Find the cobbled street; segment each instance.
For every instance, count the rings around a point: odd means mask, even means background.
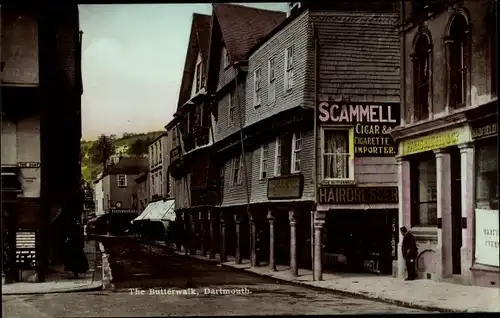
[[[306,288],[285,283],[186,257],[176,255],[164,247],[139,244],[132,239],[122,238],[108,238],[102,240],[106,250],[110,255],[115,289],[112,291],[14,296],[3,297],[3,316],[8,317],[69,317],[156,316],[237,315],[325,314],[417,313],[425,312],[413,309]],[[240,290],[245,289],[251,293],[230,295],[212,294],[205,294],[205,289],[219,289]],[[175,295],[175,289],[198,294],[190,295]],[[150,289],[163,294],[159,295],[150,295]]]

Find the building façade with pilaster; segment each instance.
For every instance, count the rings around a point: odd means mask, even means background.
[[[498,217],[497,74],[497,1],[485,0],[467,1],[425,1],[401,3],[401,84],[401,125],[390,132],[399,145],[398,158],[399,226],[405,226],[413,232],[419,245],[417,264],[419,278],[451,281],[484,286],[499,286],[499,236]],[[399,254],[398,274],[403,277],[405,269]]]

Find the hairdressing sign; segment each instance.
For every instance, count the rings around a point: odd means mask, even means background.
[[[476,263],[484,265],[499,267],[500,239],[500,233],[498,220],[499,214],[499,210],[479,209],[475,209],[475,214],[476,218],[475,223],[476,231],[475,246],[475,255]]]
[[[391,129],[399,125],[400,121],[400,107],[399,103],[360,103],[356,102],[352,103],[348,102],[320,102],[318,106],[318,120],[321,125],[352,125],[354,129],[354,140],[351,140],[354,146],[354,155],[358,157],[367,156],[375,157],[382,156],[395,156],[397,153],[397,147],[390,134]]]

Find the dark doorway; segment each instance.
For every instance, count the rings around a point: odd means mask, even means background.
[[[461,258],[460,251],[462,244],[462,215],[461,211],[462,205],[461,180],[461,163],[460,152],[458,148],[454,147],[450,153],[451,169],[451,209],[452,243],[452,273],[455,275],[461,275]]]

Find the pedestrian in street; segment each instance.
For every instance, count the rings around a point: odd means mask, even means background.
[[[405,226],[399,228],[403,236],[402,247],[402,254],[404,259],[405,259],[407,271],[407,277],[405,280],[416,280],[416,258],[418,254],[418,249],[415,238],[412,233],[409,232]]]
[[[88,261],[84,251],[84,243],[83,230],[80,224],[75,224],[72,231],[70,231],[68,237],[66,241],[66,255],[65,270],[72,272],[77,279],[80,274],[86,273],[89,269]]]

